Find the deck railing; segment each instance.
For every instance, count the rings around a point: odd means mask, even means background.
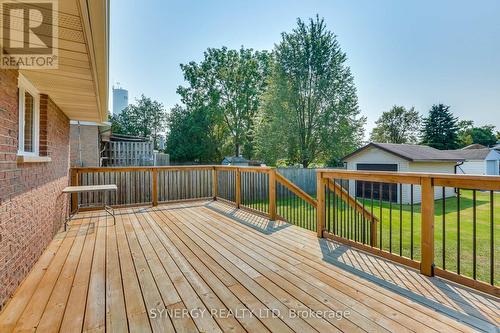
[[[500,185],[500,177],[437,174],[352,171],[340,170],[321,170],[318,174],[318,236],[333,239],[418,269],[421,273],[429,276],[436,275],[491,293],[498,294],[500,281],[498,256],[500,251],[499,243]],[[343,197],[351,198],[349,204]]]
[[[75,168],[71,170],[72,185],[118,184],[118,192],[107,199],[114,206],[128,206],[203,199],[221,200],[243,209],[266,216],[273,220],[280,219],[295,225],[317,232],[318,237],[326,237],[420,270],[425,275],[437,275],[486,292],[499,295],[500,271],[500,222],[500,177],[433,174],[354,171],[322,169],[317,172],[317,198],[312,197],[271,167],[204,166],[169,166],[156,167]],[[102,199],[90,193],[72,199],[72,207]]]

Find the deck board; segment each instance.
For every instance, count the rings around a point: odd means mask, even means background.
[[[0,332],[25,331],[52,332],[97,332],[101,331],[132,332],[385,332],[448,332],[497,331],[500,324],[500,303],[498,299],[440,279],[426,277],[409,268],[324,239],[318,240],[315,233],[281,222],[275,222],[222,203],[209,201],[170,204],[156,207],[136,207],[117,210],[116,225],[101,211],[83,213],[73,220],[68,231],[57,234],[30,273],[0,314]],[[335,311],[349,311],[349,315],[339,320],[335,316]],[[317,312],[331,316],[314,316]],[[309,316],[291,315],[300,312]]]

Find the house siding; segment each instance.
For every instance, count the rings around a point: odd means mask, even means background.
[[[0,70],[0,308],[2,307],[33,266],[43,251],[62,225],[67,207],[67,201],[61,194],[62,189],[68,184],[69,156],[69,120],[48,95],[40,95],[40,155],[51,157],[51,163],[21,163],[17,162],[19,120],[18,115],[18,70]]]
[[[444,163],[436,162],[411,162],[409,165],[409,172],[426,173],[438,173],[455,174],[455,167],[456,163],[452,163],[448,162]],[[403,203],[411,203],[411,185],[403,185]],[[421,187],[418,185],[414,185],[414,203],[421,203]],[[443,190],[439,187],[435,187],[434,196],[436,200],[442,199],[443,194]],[[455,188],[445,188],[445,194],[447,198],[455,196]]]
[[[82,125],[71,125],[70,130],[70,151],[71,167],[99,167],[99,130],[98,126]],[[81,146],[81,153],[79,150],[79,141]]]
[[[457,168],[457,174],[482,175],[486,175],[486,165],[485,160],[471,160],[465,162]]]
[[[346,159],[346,166],[347,170],[357,170],[357,165],[366,163],[371,164],[396,164],[398,167],[398,172],[410,172],[433,173],[455,173],[455,162],[411,162],[395,155],[375,147],[371,147],[357,154]],[[402,185],[401,189],[398,185],[398,203],[402,201],[403,204],[407,204],[411,202],[411,185]],[[413,203],[421,203],[421,191],[420,186],[416,185],[413,188]],[[355,194],[355,182],[351,181],[349,185],[349,190],[351,194]],[[454,189],[449,188],[445,192],[447,198],[455,195]],[[442,189],[435,189],[435,196],[436,199],[442,198]]]

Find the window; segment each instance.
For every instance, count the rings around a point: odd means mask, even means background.
[[[23,76],[20,74],[18,79],[19,97],[19,143],[18,154],[26,156],[38,156],[39,152],[39,131],[40,111],[39,94],[35,87]]]

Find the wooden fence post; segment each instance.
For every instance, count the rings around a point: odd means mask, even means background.
[[[275,221],[277,217],[277,212],[276,191],[276,169],[271,169],[269,172],[269,212],[270,220]]]
[[[153,206],[157,206],[158,204],[158,175],[157,168],[153,168],[151,169],[152,175],[152,204]]]
[[[212,184],[213,196],[213,200],[215,201],[217,200],[218,190],[218,174],[217,169],[215,166],[212,171]]]
[[[323,177],[322,172],[317,172],[317,236],[322,239],[325,225],[325,187],[326,183]]]
[[[74,169],[71,169],[70,187],[71,186],[78,186],[78,171]],[[71,208],[71,213],[75,212],[78,206],[78,196],[76,193],[72,193],[71,196],[71,205],[70,210]]]
[[[241,173],[239,168],[236,169],[235,192],[235,200],[236,206],[239,210],[241,203]]]
[[[434,199],[434,190],[432,178],[428,177],[421,177],[421,184],[422,199],[421,206],[421,215],[422,219],[421,224],[421,256],[420,273],[429,276],[434,276]]]

